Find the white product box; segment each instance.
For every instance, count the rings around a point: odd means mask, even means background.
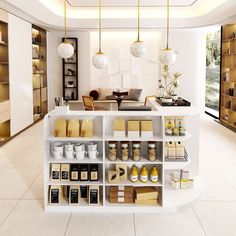
[[[181,189],[187,189],[188,187],[188,180],[182,180],[181,179],[180,184]]]
[[[188,182],[187,187],[189,188],[193,188],[194,180],[193,179],[189,179]]]
[[[141,137],[144,138],[153,138],[153,131],[141,131]]]
[[[113,136],[116,138],[125,138],[126,136],[126,132],[124,131],[113,131]]]
[[[135,139],[135,138],[139,138],[140,136],[140,132],[138,131],[128,131],[128,138]]]
[[[176,179],[172,179],[171,182],[171,186],[175,189],[177,190],[180,189],[180,180]]]
[[[189,178],[189,171],[182,170],[181,175],[181,179],[184,180],[188,180]]]

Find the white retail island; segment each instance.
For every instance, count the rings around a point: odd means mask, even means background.
[[[44,193],[45,211],[52,212],[149,212],[174,212],[183,207],[189,206],[198,199],[201,193],[201,186],[199,178],[199,129],[200,115],[198,110],[194,107],[161,107],[153,100],[148,100],[153,107],[153,111],[74,111],[70,111],[65,114],[59,114],[53,111],[46,115],[44,119],[44,132],[45,150],[44,173]],[[123,161],[118,158],[115,162],[108,159],[108,141],[139,141],[144,144],[150,141],[155,141],[158,147],[157,158],[154,162],[149,161],[145,155],[138,162],[134,162],[131,158],[127,161]],[[99,186],[100,192],[100,203],[96,206],[88,204],[83,198],[79,205],[69,205],[68,201],[63,200],[58,204],[49,204],[49,187],[58,185],[62,186],[75,185],[95,185]],[[142,205],[118,203],[112,205],[108,200],[108,189],[110,185],[115,186],[153,186],[157,188],[159,192],[159,199],[157,205]],[[99,181],[94,182],[66,181],[52,181],[50,178],[50,167],[51,163],[84,163],[89,164],[94,163],[99,164]],[[107,180],[107,175],[108,169],[113,168],[116,163],[125,163],[130,167],[136,164],[139,168],[143,165],[149,166],[156,165],[159,169],[159,180],[156,184],[149,181],[146,183],[139,182],[133,183],[128,180],[122,181],[118,184],[109,184]],[[58,141],[69,143],[77,143],[81,142],[86,144],[92,142],[98,144],[99,157],[93,161],[86,157],[83,161],[75,160],[67,160],[64,156],[62,160],[55,160],[52,155],[52,150],[53,144]],[[141,138],[131,139],[127,137],[122,139],[114,138],[113,133],[113,120],[116,118],[122,118],[126,120],[153,120],[153,138]],[[55,119],[62,118],[67,120],[74,119],[82,120],[88,118],[93,120],[94,132],[94,136],[91,138],[78,137],[74,138],[68,137],[54,137],[54,129]],[[182,141],[188,154],[188,161],[184,162],[165,162],[164,158],[163,147],[165,141]],[[169,172],[177,169],[185,169],[190,171],[190,175],[194,180],[194,185],[192,189],[184,189],[176,190],[171,187],[169,183]],[[165,136],[164,116],[184,116],[186,131],[186,136]]]

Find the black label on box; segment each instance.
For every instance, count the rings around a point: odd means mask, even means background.
[[[59,203],[59,189],[51,189],[51,203]]]
[[[73,204],[78,204],[79,202],[79,193],[78,189],[71,189],[70,192],[70,203]]]
[[[69,178],[69,172],[67,171],[62,171],[62,175],[61,179],[64,180],[68,180]]]
[[[90,192],[90,204],[98,204],[98,190],[96,189],[91,189]]]
[[[87,198],[87,186],[80,186],[80,192],[81,198]]]
[[[58,171],[52,171],[52,179],[55,180],[59,180],[60,178],[60,172]]]

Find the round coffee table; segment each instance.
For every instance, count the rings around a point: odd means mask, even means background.
[[[118,109],[119,109],[121,104],[123,100],[132,100],[127,96],[122,96],[110,95],[105,97],[109,100],[115,100],[116,101],[118,105]]]

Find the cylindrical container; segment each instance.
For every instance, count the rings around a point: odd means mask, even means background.
[[[138,181],[138,168],[134,165],[130,170],[130,181],[135,183],[136,182]]]
[[[156,153],[157,155],[156,150],[156,142],[148,142],[148,160],[151,161],[155,161],[156,159]]]
[[[117,158],[117,142],[114,142],[110,141],[108,145],[109,147],[109,160],[111,161],[115,161]]]
[[[121,160],[126,161],[129,159],[129,142],[121,142],[121,150],[120,154]]]
[[[134,161],[139,161],[141,158],[141,143],[139,142],[133,142],[132,145],[132,156]]]
[[[140,181],[144,183],[146,183],[148,180],[148,171],[146,167],[147,166],[143,166],[141,169],[140,174]]]

